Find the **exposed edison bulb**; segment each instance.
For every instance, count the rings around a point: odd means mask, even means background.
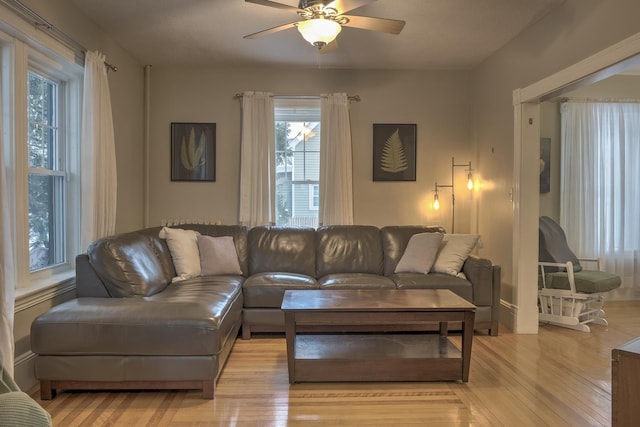
[[[438,194],[436,193],[434,196],[434,200],[433,204],[434,210],[439,210],[440,205],[439,202]]]
[[[473,190],[474,185],[471,173],[469,173],[468,176],[467,188],[470,190]]]

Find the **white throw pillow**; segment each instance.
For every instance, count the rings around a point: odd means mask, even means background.
[[[197,237],[200,233],[193,230],[187,230],[175,228],[163,227],[159,233],[159,237],[166,240],[170,250],[177,276],[172,279],[172,283],[195,277],[200,276],[201,271],[199,251],[197,243]]]
[[[437,253],[444,235],[440,233],[427,232],[415,234],[411,237],[404,252],[395,269],[394,273],[418,273],[427,274],[431,269],[436,258]]]
[[[442,241],[432,269],[433,272],[449,274],[454,276],[458,276],[465,261],[475,247],[479,239],[479,235],[463,234],[445,234]]]
[[[200,256],[201,276],[218,275],[242,275],[242,271],[240,267],[236,250],[232,236],[227,236],[216,237],[199,235],[197,240]]]

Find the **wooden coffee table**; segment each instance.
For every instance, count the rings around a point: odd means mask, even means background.
[[[281,308],[284,312],[289,378],[291,384],[298,382],[382,381],[434,381],[457,380],[468,381],[475,313],[476,306],[448,290],[373,290],[286,290]],[[458,349],[448,338],[448,322],[462,322],[462,348]],[[433,333],[434,322],[439,332]]]

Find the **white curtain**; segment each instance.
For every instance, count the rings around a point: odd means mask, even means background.
[[[640,289],[640,103],[619,103],[567,102],[562,105],[562,144],[561,211],[560,222],[566,233],[571,247],[578,256],[588,256],[600,257],[602,269],[620,275],[622,279],[622,288],[632,288],[634,292]]]
[[[115,233],[117,194],[117,177],[115,147],[111,103],[104,55],[98,52],[86,52],[85,65],[81,141],[82,241],[82,248],[86,249],[89,243],[98,238]]]
[[[245,92],[242,97],[242,126],[239,222],[250,227],[275,224],[275,119],[273,94],[265,92]]]
[[[13,333],[16,275],[12,243],[15,239],[11,222],[11,206],[15,206],[10,199],[7,184],[7,174],[8,168],[5,162],[5,146],[2,140],[3,133],[2,126],[2,115],[0,110],[0,196],[1,200],[0,215],[0,329],[0,361],[9,374],[13,376],[14,360],[14,337]],[[0,100],[3,96],[0,92]]]
[[[319,225],[349,225],[353,223],[352,157],[351,131],[349,113],[349,101],[346,93],[335,93],[321,96],[321,124],[320,182]]]

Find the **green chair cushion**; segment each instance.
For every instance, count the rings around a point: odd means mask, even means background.
[[[27,426],[32,427],[47,427],[52,425],[51,417],[38,403],[25,393],[20,391],[13,391],[0,394],[0,424],[4,427],[23,427]]]
[[[6,371],[0,362],[0,426],[5,427],[47,427],[52,425],[52,420],[50,414],[46,411],[34,400],[27,394],[21,391],[7,370]]]
[[[611,273],[593,270],[583,270],[574,274],[576,289],[577,292],[586,293],[596,293],[610,291],[620,286],[621,280],[619,276]],[[545,274],[547,288],[560,289],[564,289],[569,290],[570,288],[567,272],[554,272]]]

